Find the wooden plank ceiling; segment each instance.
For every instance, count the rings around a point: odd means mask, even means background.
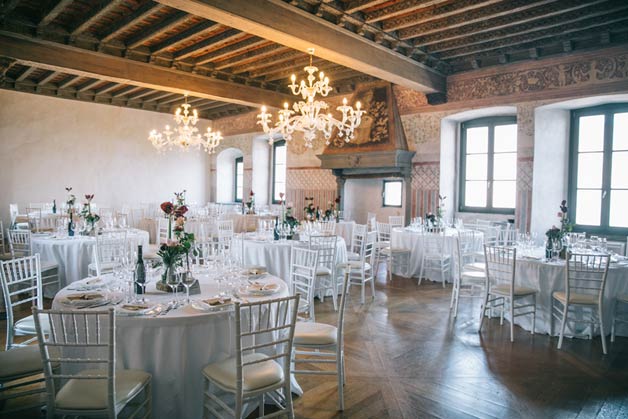
[[[617,0],[261,0],[247,4],[245,0],[4,0],[0,0],[0,87],[72,99],[171,113],[183,100],[182,92],[190,91],[190,101],[203,118],[213,119],[250,111],[263,104],[277,106],[292,97],[287,88],[289,76],[307,64],[306,46],[312,44],[320,52],[313,62],[329,76],[337,94],[350,94],[357,84],[380,78],[429,93],[444,93],[445,76],[464,71],[628,42],[628,1]]]

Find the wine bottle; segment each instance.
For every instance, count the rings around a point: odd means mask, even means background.
[[[52,210],[53,214],[56,214],[57,209],[56,204],[56,200],[53,200],[53,205]]]
[[[144,290],[142,284],[146,283],[146,275],[142,252],[142,245],[138,245],[137,260],[134,273],[135,279],[135,290],[136,294],[143,294]]]
[[[278,241],[280,237],[279,236],[279,231],[278,227],[279,225],[278,220],[279,216],[275,217],[275,225],[273,231],[273,236],[275,241]]]

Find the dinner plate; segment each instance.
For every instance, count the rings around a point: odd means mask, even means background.
[[[280,288],[278,284],[274,283],[263,284],[259,283],[253,283],[246,286],[240,287],[239,292],[241,294],[247,294],[253,296],[266,296],[274,294],[279,292]]]
[[[74,293],[64,296],[60,299],[60,303],[67,306],[71,307],[80,308],[89,308],[101,306],[108,304],[112,301],[108,296],[101,293],[91,292],[83,292],[81,293]]]
[[[122,304],[116,308],[117,313],[121,315],[132,316],[157,315],[162,312],[166,308],[160,304],[132,303]]]
[[[266,267],[262,266],[247,266],[249,267],[245,267],[243,274],[244,275],[251,279],[254,279],[262,277],[266,275],[267,273]]]

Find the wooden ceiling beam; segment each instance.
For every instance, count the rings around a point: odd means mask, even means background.
[[[169,92],[152,92],[155,93],[159,93],[154,96],[151,97],[144,100],[144,102],[157,102],[160,100],[173,96],[177,95],[176,94]]]
[[[16,81],[20,82],[25,80],[26,79],[36,70],[37,70],[37,67],[33,66],[28,66],[16,79]]]
[[[149,41],[170,31],[190,18],[188,14],[177,10],[175,13],[156,24],[143,29],[135,36],[125,42],[127,48],[133,49],[138,47]]]
[[[10,14],[17,6],[20,1],[21,0],[6,0],[0,4],[0,18],[4,18]]]
[[[204,34],[213,32],[219,29],[222,25],[216,23],[211,21],[205,21],[196,25],[158,43],[151,47],[151,54],[158,54],[187,41],[190,39]]]
[[[240,31],[236,29],[229,29],[217,35],[210,37],[178,51],[174,55],[174,60],[182,60],[194,55],[206,49],[215,50],[243,38],[250,36],[249,34]]]
[[[353,0],[347,5],[344,11],[350,14],[358,12],[368,8],[374,7],[384,3],[389,0]]]
[[[88,77],[97,78],[101,80],[182,94],[186,92],[194,96],[257,107],[263,103],[278,108],[286,99],[291,99],[290,95],[250,86],[215,79],[191,73],[141,62],[44,40],[4,31],[0,31],[0,54],[17,60],[26,65],[32,65],[51,70]]]
[[[269,43],[269,41],[256,37],[252,37],[213,52],[204,55],[197,58],[195,62],[196,65],[203,65],[214,61],[218,61],[247,50],[253,48],[264,45]]]
[[[104,43],[111,41],[128,29],[147,18],[149,16],[165,8],[165,6],[148,1],[150,2],[145,3],[131,13],[115,23],[105,34],[100,34],[101,38],[100,41]]]
[[[255,60],[251,63],[241,66],[232,68],[231,71],[234,74],[240,74],[245,72],[249,72],[272,65],[291,60],[303,54],[299,51],[289,50],[288,51],[273,55],[264,59]]]
[[[266,67],[262,69],[250,72],[249,77],[255,78],[273,74],[287,74],[286,78],[293,74],[301,71],[303,67],[309,64],[309,57],[304,56],[285,62],[283,62]],[[319,58],[314,57],[313,61],[313,65],[320,67],[326,65],[335,65],[335,64],[327,62]]]
[[[56,71],[50,71],[36,83],[39,85],[45,85],[49,83],[55,78],[61,74],[62,73],[60,73]]]
[[[607,0],[563,0],[563,1],[540,5],[530,8],[526,5],[521,8],[513,10],[509,13],[490,18],[478,16],[468,20],[468,24],[454,28],[445,26],[442,31],[414,38],[413,42],[415,46],[424,46],[446,42],[479,34],[501,30],[536,21],[535,25],[543,26],[544,22],[552,21],[556,22],[555,16],[559,16],[560,21],[571,19],[574,11],[578,15],[585,17],[588,13],[598,11],[596,6],[594,10],[589,6],[603,3]]]
[[[69,75],[69,76],[65,78],[62,82],[60,82],[58,87],[61,89],[64,89],[78,82],[82,77],[75,75]]]
[[[102,95],[111,91],[121,86],[117,83],[110,83],[107,85],[102,87],[96,91],[95,92],[96,95]]]
[[[42,28],[50,24],[73,0],[58,0],[60,1],[53,2],[51,6],[43,12],[42,16],[38,24],[38,28]]]
[[[365,21],[368,23],[373,23],[414,12],[418,10],[435,6],[450,0],[408,0],[397,2],[391,5],[365,14]]]
[[[180,94],[176,94],[173,98],[166,100],[162,100],[158,105],[160,106],[171,103],[179,101],[182,101],[182,99]],[[180,102],[182,103],[184,102]]]
[[[138,93],[131,95],[128,96],[128,100],[136,100],[150,95],[155,93],[156,91],[152,89],[147,89],[143,91],[141,91]]]
[[[474,45],[469,45],[445,51],[439,55],[443,58],[449,59],[473,55],[510,47],[527,49],[531,47],[529,44],[536,41],[547,39],[549,43],[554,42],[562,42],[562,37],[575,32],[591,33],[591,30],[598,28],[606,28],[614,24],[620,25],[625,25],[628,21],[628,13],[625,12],[621,13],[614,13],[612,17],[587,19],[589,21],[576,22],[566,25],[559,25],[547,30],[539,31],[539,34],[522,34],[510,36],[505,38],[501,37],[489,42],[485,42]]]
[[[86,19],[81,22],[69,31],[71,35],[75,37],[80,34],[84,32],[99,19],[121,4],[123,0],[113,0],[105,1],[101,0],[99,4],[91,9],[89,14]]]
[[[95,87],[100,84],[102,84],[102,80],[97,79],[95,80],[88,81],[77,88],[78,93],[79,92],[84,92],[90,90],[91,90]]]
[[[241,54],[229,59],[217,63],[212,67],[217,70],[223,70],[229,68],[243,65],[258,61],[270,56],[274,56],[290,49],[286,47],[276,44],[271,44],[271,45]]]
[[[144,88],[141,86],[127,86],[123,88],[122,88],[111,95],[115,98],[120,97],[121,97],[125,96],[129,94],[140,90]]]
[[[445,79],[443,75],[431,68],[349,31],[280,0],[269,0],[262,2],[253,2],[246,0],[157,0],[159,3],[182,10],[194,15],[217,21],[226,25],[267,39],[300,51],[305,52],[310,48],[315,48],[315,54],[322,58],[390,82],[427,93],[445,90]]]
[[[465,13],[450,17],[446,19],[442,19],[406,28],[399,31],[399,35],[400,39],[406,40],[420,36],[438,33],[460,27],[479,23],[487,20],[510,15],[527,11],[532,8],[548,5],[558,0],[515,0],[513,1],[500,3],[480,10],[472,14]]]

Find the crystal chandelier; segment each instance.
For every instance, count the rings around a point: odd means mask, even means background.
[[[171,150],[175,145],[185,151],[192,147],[199,149],[202,147],[208,154],[213,154],[215,149],[220,143],[222,136],[220,132],[214,132],[208,127],[206,133],[201,135],[196,125],[199,119],[197,110],[190,110],[191,105],[187,103],[187,94],[185,94],[185,103],[180,106],[176,111],[174,115],[176,125],[173,129],[168,125],[165,126],[165,130],[161,132],[153,129],[149,134],[148,139],[156,149],[160,152],[164,150]]]
[[[355,109],[347,104],[347,100],[343,98],[343,105],[335,108],[342,113],[342,120],[334,119],[328,110],[329,106],[325,101],[315,100],[317,94],[326,97],[333,89],[329,85],[329,79],[321,70],[317,81],[315,74],[319,69],[311,64],[314,50],[311,48],[307,50],[310,55],[310,65],[303,68],[307,74],[307,81],[301,80],[300,84],[296,85],[296,77],[293,73],[289,86],[295,96],[301,95],[303,100],[294,103],[291,110],[288,103],[284,103],[284,109],[278,111],[278,120],[273,127],[270,126],[271,116],[264,105],[261,109],[261,113],[256,117],[259,119],[258,124],[262,125],[264,132],[270,136],[269,143],[273,143],[273,137],[278,134],[288,141],[292,140],[292,134],[296,131],[302,131],[306,147],[312,148],[312,142],[315,138],[317,131],[321,131],[329,146],[333,128],[338,128],[338,137],[344,138],[345,142],[350,142],[354,137],[354,130],[361,124],[361,118],[365,111],[361,110],[361,104],[358,100]]]

